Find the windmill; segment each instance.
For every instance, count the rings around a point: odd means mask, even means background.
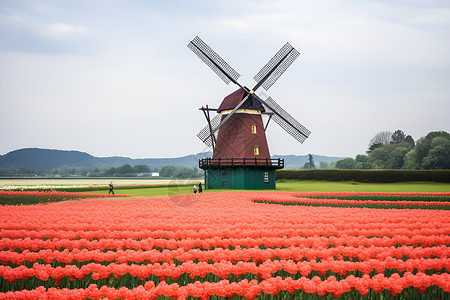
[[[284,168],[284,160],[271,158],[265,133],[270,121],[273,120],[299,142],[303,143],[311,132],[302,125],[281,107],[270,97],[264,100],[254,92],[261,86],[267,91],[287,69],[300,54],[297,50],[287,42],[274,56],[254,77],[256,84],[252,89],[242,85],[237,81],[240,75],[203,41],[197,36],[187,46],[204,62],[228,85],[231,81],[240,88],[224,98],[219,107],[215,109],[208,106],[200,108],[207,121],[207,125],[196,135],[207,145],[213,148],[213,158],[200,159],[199,167],[205,170],[205,187],[209,189],[216,188],[239,189],[275,189],[275,170]],[[262,115],[267,115],[267,121],[264,126]],[[211,113],[218,113],[212,119]]]

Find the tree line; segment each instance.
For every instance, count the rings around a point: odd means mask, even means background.
[[[371,140],[368,148],[367,155],[359,154],[354,158],[343,159],[336,162],[336,168],[341,169],[407,169],[411,170],[444,169],[450,169],[450,134],[444,131],[439,131],[431,132],[416,141],[410,135],[406,135],[402,130],[398,130],[393,133],[386,131],[376,134]]]
[[[101,167],[97,168],[85,167],[76,167],[64,165],[46,172],[37,172],[24,167],[18,168],[0,168],[0,176],[38,176],[61,177],[127,177],[150,176],[152,172],[158,172],[160,177],[183,178],[201,177],[204,174],[200,172],[197,167],[191,168],[171,165],[165,166],[158,170],[158,168],[151,168],[147,165],[138,165],[132,166],[128,164],[116,167]]]

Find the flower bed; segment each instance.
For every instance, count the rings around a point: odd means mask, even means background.
[[[340,192],[336,193],[310,192],[300,192],[293,195],[298,199],[283,196],[275,198],[273,197],[254,200],[255,202],[262,203],[288,205],[319,206],[342,207],[355,207],[378,208],[398,208],[402,209],[406,208],[413,209],[441,209],[446,210],[450,209],[450,193],[358,193]]]
[[[68,200],[78,199],[97,198],[110,196],[106,194],[82,193],[78,193],[59,191],[0,191],[0,205],[22,205],[41,204],[45,203],[58,202]],[[123,195],[110,195],[113,196],[125,196]]]
[[[160,295],[181,299],[191,296],[207,299],[211,296],[253,299],[260,296],[305,299],[319,295],[328,295],[351,299],[365,295],[370,298],[385,298],[390,295],[398,295],[406,299],[423,298],[446,299],[450,290],[449,260],[450,230],[450,212],[444,209],[383,209],[271,205],[254,201],[259,199],[267,202],[300,201],[304,194],[284,192],[225,192],[116,201],[77,202],[28,206],[4,206],[0,208],[0,299],[24,299],[43,297],[53,299],[70,298],[74,299],[127,298],[155,299]],[[189,198],[190,206],[179,206],[179,198]],[[435,201],[437,208],[449,207],[447,201]]]

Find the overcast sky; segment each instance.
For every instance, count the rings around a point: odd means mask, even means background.
[[[450,2],[429,0],[395,1],[346,1],[342,0],[308,1],[194,1],[47,0],[0,0],[0,155],[21,148],[32,147],[84,151],[96,156],[126,156],[135,158],[183,156],[209,150],[195,135],[207,123],[199,107],[206,105],[217,107],[226,95],[236,90],[236,86],[227,85],[185,46],[197,35],[242,75],[239,81],[247,86],[254,86],[253,77],[287,41],[302,54],[266,94],[271,96],[287,111],[313,133],[302,145],[272,122],[267,131],[269,146],[272,154],[351,156],[365,152],[371,138],[378,132],[401,129],[416,140],[431,131],[450,130]]]

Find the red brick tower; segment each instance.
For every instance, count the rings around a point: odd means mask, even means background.
[[[213,159],[219,159],[244,158],[249,161],[254,158],[261,159],[270,159],[270,154],[267,142],[262,117],[262,112],[266,111],[260,103],[249,98],[234,115],[221,126],[218,135],[213,155]],[[222,115],[222,120],[238,105],[247,94],[243,89],[239,89],[223,99],[217,111]]]

